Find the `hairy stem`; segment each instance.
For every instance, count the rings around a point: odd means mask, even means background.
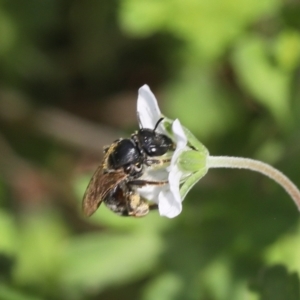
[[[297,206],[300,211],[300,191],[292,181],[281,172],[269,165],[260,161],[255,160],[246,158],[235,157],[225,156],[209,156],[207,159],[207,168],[230,168],[247,169],[261,173],[267,176],[275,181],[284,188],[291,197]]]

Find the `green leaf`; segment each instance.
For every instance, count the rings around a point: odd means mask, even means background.
[[[260,300],[300,300],[300,287],[299,276],[296,272],[289,273],[285,266],[281,265],[275,265],[265,269],[261,274],[259,278],[257,283],[252,287],[259,292],[260,296]]]
[[[208,2],[205,0],[192,0],[180,1],[176,0],[160,1],[146,0],[142,1],[136,0],[125,0],[121,2],[120,11],[120,22],[122,27],[130,34],[138,36],[148,36],[159,31],[166,31],[177,38],[186,42],[188,51],[186,51],[187,59],[200,62],[198,61],[204,58],[207,60],[215,59],[223,54],[228,45],[253,23],[259,21],[260,17],[267,12],[270,17],[280,6],[280,0],[246,0],[242,1],[230,0],[216,0]]]
[[[144,300],[155,300],[159,299],[170,300],[176,299],[183,288],[184,284],[181,278],[177,275],[173,273],[165,273],[155,278],[146,288],[144,292],[144,296],[141,298]]]
[[[6,285],[2,284],[0,284],[0,299],[7,300],[41,300],[43,299],[32,296],[27,295],[15,290],[12,288]]]
[[[17,231],[16,226],[14,222],[13,216],[2,210],[0,210],[0,230],[1,234],[0,245],[0,252],[8,253],[9,254],[14,253],[16,249],[17,235]]]
[[[5,11],[0,10],[0,56],[7,53],[10,50],[14,44],[16,40],[16,27],[13,21],[9,15],[4,12]]]
[[[118,284],[130,282],[147,274],[157,262],[159,256],[162,250],[162,241],[155,235],[150,233],[128,234],[119,235],[113,234],[89,234],[73,239],[70,243],[67,252],[64,271],[62,275],[62,283],[64,287],[70,289],[74,294],[90,290],[99,291],[108,286],[114,286]]]
[[[286,30],[281,32],[280,32],[277,38],[275,46],[275,57],[278,63],[283,70],[293,71],[299,66],[300,58],[300,35],[298,31],[294,30]]]
[[[277,241],[267,248],[264,254],[265,260],[269,265],[278,264],[282,264],[291,270],[295,270],[300,273],[300,255],[299,257],[300,249],[300,226],[299,224],[297,230],[290,232],[276,240]]]
[[[21,285],[29,285],[33,284],[38,285],[38,289],[50,291],[59,279],[59,274],[63,264],[65,240],[66,236],[66,231],[64,226],[59,218],[51,213],[40,212],[28,214],[21,222],[20,234],[18,240],[18,246],[16,257],[16,263],[13,274],[14,280]]]
[[[289,73],[284,71],[270,61],[267,44],[265,42],[260,36],[254,36],[243,39],[237,46],[233,58],[233,63],[241,85],[250,93],[255,97],[255,100],[267,107],[281,125],[287,126],[291,118],[291,113],[289,100],[290,98],[290,91],[291,77]]]
[[[199,136],[204,141],[210,139],[214,136],[219,135],[229,130],[241,117],[238,113],[238,108],[233,100],[234,94],[223,86],[214,80],[213,76],[213,68],[206,68],[200,71],[194,67],[186,67],[183,74],[174,82],[167,87],[167,109],[171,116],[179,119],[184,127],[189,128],[185,132],[187,135],[190,143],[197,149],[202,149],[203,145],[199,141],[194,135]]]

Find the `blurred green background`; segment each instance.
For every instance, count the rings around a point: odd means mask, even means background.
[[[234,170],[212,170],[194,187],[185,200],[182,214],[174,219],[161,218],[156,211],[141,219],[120,218],[103,206],[88,220],[81,215],[80,202],[90,177],[102,158],[102,147],[119,137],[128,137],[138,126],[136,118],[137,89],[146,82],[154,92],[165,115],[180,119],[206,146],[212,155],[234,155],[259,159],[274,165],[300,186],[300,3],[296,0],[163,0],[84,1],[56,0],[0,0],[0,300],[78,299],[205,300],[299,300],[300,248],[300,233],[299,214],[294,204],[280,186],[256,173]]]

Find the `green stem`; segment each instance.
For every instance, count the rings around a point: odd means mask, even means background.
[[[246,169],[259,172],[267,176],[275,181],[284,188],[286,192],[290,195],[293,200],[300,211],[300,191],[292,181],[281,172],[269,165],[260,161],[255,160],[246,158],[235,157],[223,156],[209,156],[207,159],[207,168],[231,168]]]

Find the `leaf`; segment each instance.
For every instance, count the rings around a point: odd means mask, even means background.
[[[75,238],[69,245],[66,257],[66,263],[62,277],[62,283],[64,288],[68,288],[75,294],[88,291],[99,291],[108,286],[130,282],[148,273],[156,263],[159,255],[162,250],[162,245],[161,240],[155,235],[151,234],[125,234],[121,235],[111,234],[87,234],[83,236]]]
[[[182,125],[190,130],[197,137],[193,139],[191,132],[185,131],[191,144],[197,149],[202,149],[205,147],[199,142],[194,141],[200,136],[202,141],[207,140],[216,135],[220,135],[230,129],[238,121],[240,117],[237,112],[237,108],[232,100],[233,94],[213,79],[213,69],[209,68],[199,71],[192,67],[186,67],[184,73],[177,81],[169,85],[167,91],[167,108],[171,116],[178,117]]]
[[[4,278],[4,280],[6,279],[10,280],[13,268],[15,262],[13,258],[12,257],[7,255],[0,252],[0,280]]]
[[[21,226],[16,257],[16,263],[13,274],[14,280],[21,285],[37,285],[39,290],[52,290],[53,287],[59,279],[59,273],[62,266],[64,255],[64,243],[66,235],[65,228],[60,219],[52,214],[41,212],[27,215],[21,222]]]
[[[187,59],[199,62],[204,57],[206,60],[215,59],[223,54],[228,45],[253,23],[259,20],[260,17],[267,12],[270,16],[280,8],[280,1],[276,0],[246,0],[242,1],[230,0],[217,0],[208,2],[205,0],[192,0],[180,1],[176,0],[160,1],[146,0],[142,1],[134,0],[125,0],[121,2],[120,11],[120,22],[122,27],[130,34],[138,36],[148,36],[159,31],[166,31],[181,40],[186,41],[188,51],[186,51]]]
[[[0,230],[1,234],[0,245],[0,252],[8,253],[10,254],[14,252],[15,252],[16,247],[17,235],[16,227],[13,218],[13,216],[2,210],[0,210]]]
[[[289,100],[290,96],[290,89],[291,77],[289,73],[283,71],[277,66],[272,64],[268,57],[267,45],[261,37],[257,36],[252,36],[242,40],[237,46],[233,58],[233,64],[241,84],[250,94],[254,96],[256,101],[267,107],[281,125],[287,124],[290,119],[291,115]]]
[[[178,298],[178,296],[184,285],[181,277],[173,273],[164,273],[156,278],[148,284],[144,292],[144,296],[141,298],[144,300],[155,300],[159,299],[170,300],[176,299],[176,295]]]
[[[2,284],[0,284],[0,299],[11,300],[43,300],[40,298],[35,297],[27,295],[26,295],[9,287],[9,286]]]
[[[289,232],[278,239],[271,246],[267,248],[264,254],[265,259],[266,263],[271,265],[276,264],[281,264],[285,265],[288,269],[295,270],[300,273],[300,255],[299,257],[300,249],[300,225],[299,223],[297,230],[293,231],[294,232]]]
[[[299,275],[295,272],[289,273],[286,267],[282,265],[275,265],[265,269],[260,276],[257,283],[252,287],[257,290],[260,295],[260,300],[300,300],[300,290]]]

